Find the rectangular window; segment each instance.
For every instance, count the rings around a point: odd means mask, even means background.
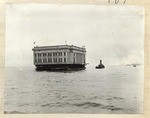
[[[62,52],[57,53],[60,55],[58,56],[62,56]]]
[[[57,62],[57,58],[54,58],[54,62]]]
[[[53,56],[57,56],[57,53],[55,52],[54,51]]]
[[[66,56],[66,52],[64,52],[64,56]]]
[[[59,62],[62,62],[62,58],[59,58]]]
[[[35,52],[34,55],[35,59],[37,55],[36,54]]]
[[[46,57],[46,53],[43,53],[43,57]]]
[[[38,53],[38,57],[41,57],[41,53]]]
[[[48,53],[48,56],[52,56],[52,53]]]
[[[43,61],[40,59],[38,59],[38,63],[41,63]]]
[[[35,58],[34,63],[37,63],[37,59],[36,60]]]
[[[52,58],[48,58],[48,62],[52,63],[50,62],[52,62]]]
[[[45,57],[43,60],[43,63],[46,63],[47,61],[47,59]]]
[[[85,62],[85,53],[84,55],[84,64]]]
[[[64,62],[66,62],[66,58],[64,58]]]

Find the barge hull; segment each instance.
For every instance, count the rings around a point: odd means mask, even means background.
[[[83,64],[46,64],[44,65],[36,65],[36,70],[40,71],[45,70],[53,71],[54,70],[82,70],[86,69],[85,65]]]

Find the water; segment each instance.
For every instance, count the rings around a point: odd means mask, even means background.
[[[38,72],[34,70],[34,67],[25,67],[21,68],[13,67],[6,68],[5,89],[4,107],[5,113],[87,113],[85,114],[94,113],[129,113],[127,114],[134,113],[142,113],[143,103],[143,80],[144,82],[143,73],[143,67],[141,66],[136,67],[128,66],[110,66],[103,69],[96,69],[93,67],[87,66],[86,70],[70,72],[48,72],[46,71]]]

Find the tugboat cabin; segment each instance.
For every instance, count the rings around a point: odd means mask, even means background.
[[[83,47],[79,47],[71,45],[57,45],[53,46],[37,46],[32,49],[33,50],[34,60],[34,65],[36,66],[36,70],[61,70],[78,69],[85,69],[86,59],[86,49]]]

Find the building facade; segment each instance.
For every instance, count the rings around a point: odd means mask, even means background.
[[[33,49],[34,60],[34,64],[37,68],[37,69],[41,70],[46,69],[60,69],[77,68],[85,68],[86,60],[86,49],[82,47],[83,48],[71,45],[57,45],[55,46],[38,46],[33,48],[32,51]]]

